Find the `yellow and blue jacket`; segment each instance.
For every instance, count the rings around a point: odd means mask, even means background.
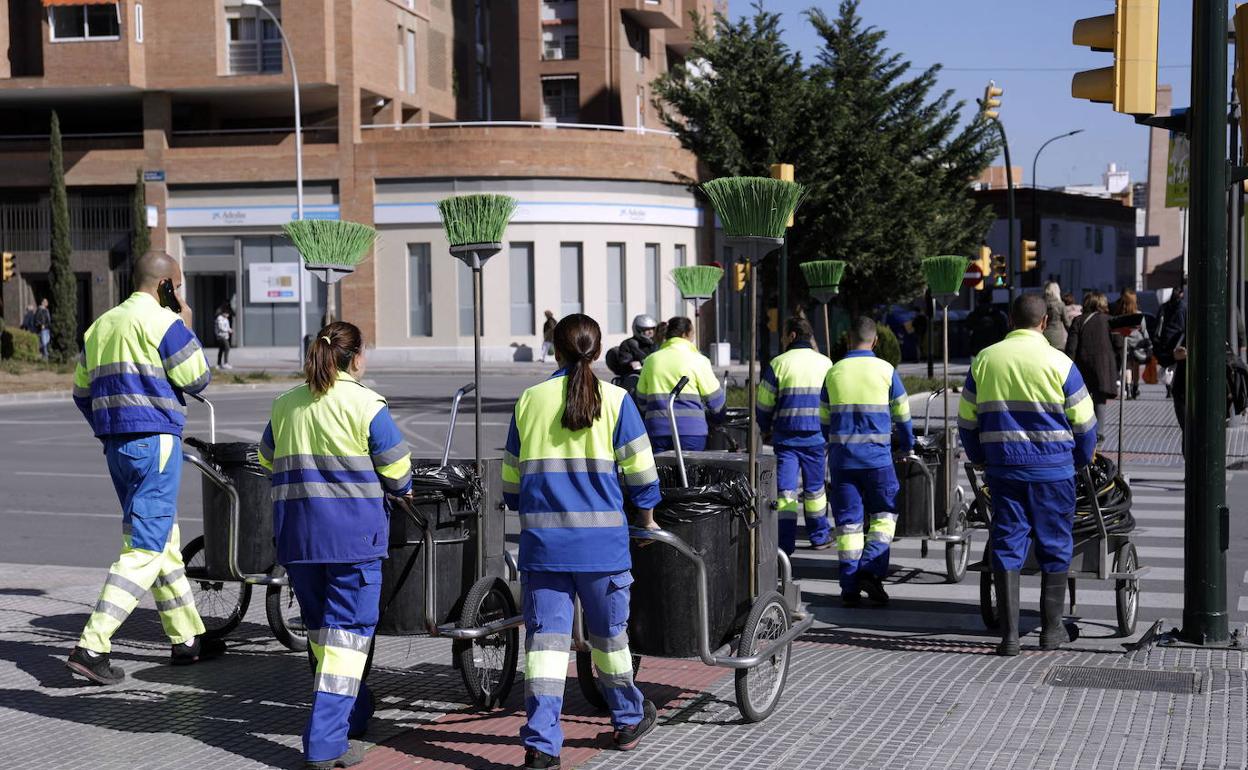
[[[674,403],[677,430],[680,436],[705,436],[709,432],[707,418],[717,420],[722,418],[726,404],[726,395],[715,377],[709,360],[697,350],[691,341],[680,337],[666,340],[660,349],[645,358],[636,390],[636,398],[643,414],[645,426],[649,435],[665,437],[672,435],[667,406],[671,391],[683,376],[689,377],[689,382]]]
[[[388,518],[384,505],[384,494],[402,495],[411,489],[411,451],[388,410],[385,399],[341,370],[334,385],[325,394],[316,397],[305,382],[274,399],[270,420],[264,431],[259,450],[260,464],[272,472],[274,531],[279,563],[352,563],[383,557],[387,554]]]
[[[637,508],[654,508],[660,501],[659,483],[649,439],[635,403],[622,388],[600,382],[602,399],[601,416],[590,427],[574,432],[562,427],[567,379],[563,369],[549,379],[524,391],[517,402],[504,450],[502,474],[504,499],[508,507],[519,512],[521,530],[518,567],[524,571],[617,572],[630,568],[629,537],[623,506],[624,487]]]
[[[1096,445],[1096,423],[1093,403],[1078,370],[1067,356],[1052,347],[1039,331],[1015,329],[1004,340],[981,351],[969,371],[959,405],[959,433],[969,461],[986,466],[988,474],[1000,478],[1035,481],[1071,479],[1075,467],[1090,464]]]
[[[773,359],[764,371],[758,386],[756,416],[761,432],[772,432],[772,444],[778,447],[787,446],[792,447],[819,446],[824,442],[820,417],[820,405],[826,377],[833,364],[830,359],[814,350],[810,342],[795,342],[782,354]]]
[[[119,434],[147,434],[160,433],[181,436],[186,417],[184,393],[198,393],[210,383],[211,373],[199,341],[177,314],[162,306],[147,292],[135,292],[124,302],[100,316],[86,332],[74,376],[73,399],[98,437]]]
[[[915,444],[907,393],[895,369],[887,362],[878,358],[870,350],[850,350],[827,374],[821,412],[825,434],[829,442],[829,464],[831,468],[870,469],[892,466],[892,428],[897,428],[899,449],[908,452]]]

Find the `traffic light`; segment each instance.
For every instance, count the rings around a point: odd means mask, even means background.
[[[1002,88],[996,86],[994,81],[990,80],[988,84],[985,88],[984,96],[980,104],[983,117],[987,119],[994,119],[998,118],[998,110],[1001,106],[1001,97],[1004,92]]]
[[[14,254],[9,252],[3,252],[2,257],[2,272],[0,272],[2,276],[2,281],[6,282],[10,280],[14,277],[16,271]]]
[[[1115,13],[1077,20],[1074,26],[1072,37],[1074,45],[1090,47],[1094,51],[1112,52],[1114,56],[1113,66],[1075,73],[1072,82],[1072,97],[1111,104],[1118,113],[1153,115],[1156,111],[1158,51],[1159,0],[1115,0]]]
[[[1038,262],[1037,257],[1037,241],[1025,240],[1021,240],[1021,247],[1020,251],[1021,257],[1021,271],[1026,272],[1036,267]]]
[[[767,317],[767,327],[769,332],[774,333],[779,332],[779,312],[778,308],[768,308],[766,313]]]
[[[1006,285],[1008,276],[1008,270],[1007,259],[1005,255],[997,254],[992,254],[991,259],[992,270],[991,274],[993,277],[992,286],[1002,286]]]
[[[795,170],[793,164],[781,163],[771,164],[770,168],[771,178],[778,180],[792,182],[795,180]],[[794,223],[794,219],[791,214],[786,227],[793,227]]]
[[[739,262],[734,264],[734,287],[737,292],[744,291],[748,284],[750,267],[749,262]]]

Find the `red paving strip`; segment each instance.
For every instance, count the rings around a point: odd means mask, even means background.
[[[456,712],[388,740],[368,752],[366,761],[360,767],[366,770],[440,770],[446,768],[471,768],[475,770],[498,770],[523,766],[524,754],[518,735],[525,718],[523,708],[523,683],[518,680],[505,709],[490,713]],[[706,666],[697,661],[654,658],[644,658],[637,678],[644,695],[656,704],[661,714],[678,710],[731,673],[726,669]],[[608,718],[589,705],[580,693],[574,666],[570,666],[563,712],[564,749],[561,756],[563,768],[569,768],[587,761],[611,745],[611,726]]]

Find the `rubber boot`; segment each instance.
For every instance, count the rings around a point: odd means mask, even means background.
[[[1016,656],[1020,654],[1019,631],[1019,595],[1020,575],[1018,571],[993,572],[998,609],[998,615],[1002,636],[1001,642],[997,645],[996,653],[1001,656]]]
[[[1055,650],[1072,640],[1063,620],[1063,611],[1065,606],[1068,572],[1060,573],[1042,573],[1041,594],[1041,605],[1042,623],[1040,637],[1040,650]]]

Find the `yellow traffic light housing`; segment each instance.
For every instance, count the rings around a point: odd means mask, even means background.
[[[1021,247],[1020,251],[1021,257],[1021,271],[1026,272],[1035,268],[1038,264],[1037,253],[1037,242],[1025,239],[1021,241]]]
[[[748,284],[750,267],[749,262],[739,262],[734,264],[734,289],[739,292],[744,291]]]
[[[1001,97],[1004,92],[1002,88],[996,86],[995,81],[990,80],[988,84],[985,88],[984,96],[981,102],[981,113],[985,119],[994,119],[998,118],[998,110],[1001,106]]]
[[[1116,0],[1115,13],[1076,21],[1071,38],[1075,45],[1088,47],[1095,51],[1113,52],[1114,58],[1113,66],[1075,73],[1072,82],[1072,97],[1110,104],[1118,113],[1153,115],[1156,111],[1159,0]]]
[[[2,253],[2,272],[0,272],[2,276],[2,281],[6,282],[10,280],[14,277],[16,271],[14,254],[9,252]]]
[[[778,180],[790,182],[795,181],[795,169],[793,164],[783,163],[771,164],[770,169],[771,178]],[[791,228],[794,224],[794,216],[790,215],[786,226]]]

